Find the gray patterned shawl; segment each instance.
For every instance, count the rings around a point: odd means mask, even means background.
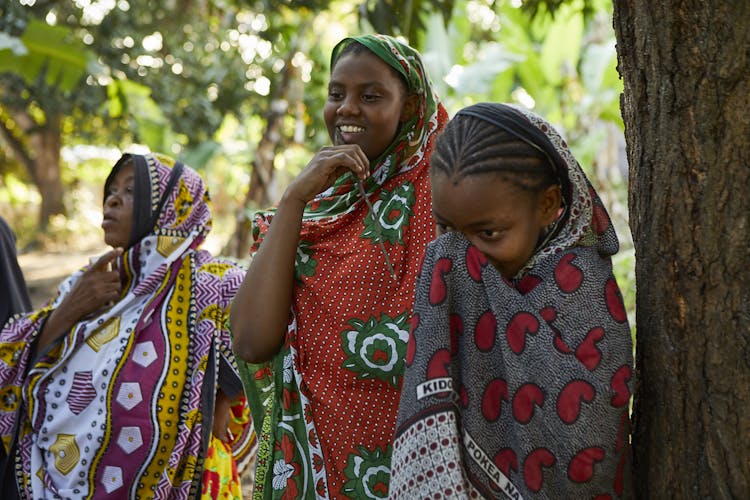
[[[535,253],[516,279],[508,282],[461,234],[447,233],[429,245],[418,284],[392,461],[390,498],[625,498],[631,496],[628,404],[631,396],[632,340],[620,292],[612,272],[610,256],[618,250],[617,240],[607,212],[564,142],[549,124],[535,115],[505,106],[498,116],[490,105],[475,116],[487,113],[501,125],[511,121],[525,120],[519,133],[530,127],[541,130],[564,162],[570,184],[564,194],[567,212],[554,237]]]

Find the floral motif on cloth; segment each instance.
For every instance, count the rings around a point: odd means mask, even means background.
[[[349,174],[341,176],[332,187],[309,203],[305,211],[295,267],[296,284],[285,343],[271,363],[240,366],[259,437],[255,498],[387,498],[391,450],[414,286],[425,247],[434,234],[427,161],[435,136],[447,121],[447,113],[436,100],[417,52],[389,37],[369,35],[346,40],[335,49],[333,57],[351,40],[362,43],[404,76],[410,91],[420,96],[419,112],[411,121],[404,124],[391,146],[371,166],[372,175],[363,185],[376,213],[371,213]],[[258,248],[273,216],[273,212],[259,215],[253,228]],[[390,276],[381,245],[385,247],[397,278]]]

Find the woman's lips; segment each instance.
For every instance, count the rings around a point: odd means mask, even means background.
[[[361,133],[362,133],[366,130],[362,127],[354,125],[340,125],[336,127],[337,132],[336,136],[341,138],[342,143],[346,144],[350,144],[355,142]]]
[[[112,227],[112,226],[116,225],[117,221],[113,217],[109,217],[105,216],[103,219],[101,226],[105,230]]]

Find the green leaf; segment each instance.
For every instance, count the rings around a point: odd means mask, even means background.
[[[584,20],[580,10],[576,10],[566,5],[561,7],[550,26],[542,45],[540,57],[542,68],[549,84],[560,85],[564,77],[574,72],[578,61],[584,27]]]
[[[46,83],[50,86],[58,87],[64,91],[71,91],[87,73],[89,63],[94,57],[81,42],[73,39],[70,32],[67,28],[56,26],[51,26],[41,21],[32,19],[27,26],[26,30],[19,39],[25,48],[26,52],[20,51],[17,44],[13,43],[5,36],[5,44],[0,44],[0,72],[12,72],[22,76],[27,83],[32,83],[44,71]]]
[[[217,141],[209,140],[201,143],[194,147],[184,150],[180,155],[180,157],[184,163],[198,170],[202,171],[204,167],[214,155],[221,151],[222,147]]]
[[[151,88],[129,80],[120,80],[112,84],[119,86],[119,94],[124,105],[124,114],[130,117],[135,124],[138,137],[145,144],[154,151],[169,152],[175,135],[167,119],[157,103],[151,98]]]
[[[498,76],[502,74],[524,60],[524,57],[509,52],[503,45],[496,43],[487,43],[484,47],[477,61],[470,65],[465,67],[463,71],[458,78],[456,89],[458,94],[488,94]]]

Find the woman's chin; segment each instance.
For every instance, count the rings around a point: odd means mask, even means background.
[[[105,232],[104,240],[105,244],[111,247],[115,248],[119,247],[126,248],[127,246],[127,241],[123,241],[123,239],[115,236],[116,235],[110,235]]]

